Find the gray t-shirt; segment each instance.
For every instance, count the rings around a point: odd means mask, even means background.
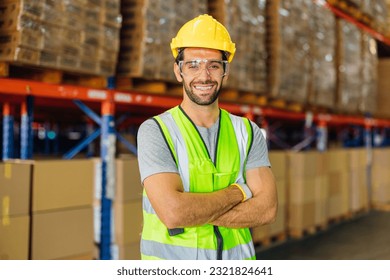
[[[179,173],[172,155],[159,127],[155,121],[151,119],[144,121],[139,128],[137,136],[138,160],[142,183],[148,176],[155,174],[165,172]],[[253,143],[247,159],[246,170],[264,166],[270,166],[268,155],[268,151],[265,139],[259,127],[254,122],[250,122],[253,128]],[[215,124],[209,128],[197,126],[197,127],[208,149],[210,156],[214,157],[216,144],[219,123],[218,119]]]

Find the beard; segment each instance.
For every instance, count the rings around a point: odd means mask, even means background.
[[[209,96],[209,98],[205,100],[195,94],[194,93],[191,87],[188,87],[186,83],[183,83],[185,91],[190,100],[196,104],[199,105],[205,106],[213,104],[217,99],[220,93],[221,85],[222,87],[222,81],[220,86],[216,88],[212,95]],[[205,84],[207,83],[210,84],[210,83],[217,84],[211,81],[206,81]]]

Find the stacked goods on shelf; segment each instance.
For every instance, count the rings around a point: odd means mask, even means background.
[[[84,159],[76,160],[35,160],[32,164],[32,179],[31,234],[31,259],[39,260],[60,259],[93,259],[93,210],[92,205],[93,199],[94,177],[94,165],[93,161]],[[77,174],[82,174],[82,176],[74,176]]]
[[[370,19],[369,26],[377,31],[382,34],[386,35],[390,35],[389,31],[388,18],[389,13],[388,6],[390,3],[386,0],[360,0],[360,7],[362,12]]]
[[[173,73],[173,64],[174,60],[170,48],[171,39],[176,36],[177,32],[184,23],[200,14],[206,13],[207,9],[207,3],[205,0],[188,3],[183,1],[162,1],[154,0],[150,1],[138,0],[123,0],[121,3],[121,11],[123,18],[119,58],[117,71],[119,76],[141,78],[149,80],[161,80],[176,83],[176,79]]]
[[[329,220],[336,220],[345,217],[347,217],[350,212],[350,198],[349,179],[350,181],[349,172],[349,163],[348,152],[344,149],[331,149],[326,152],[327,169],[329,186],[328,211],[328,216]]]
[[[310,8],[313,4],[313,0],[301,0],[297,1],[289,0],[281,0],[277,1],[270,1],[268,8],[269,48],[269,96],[300,103],[306,103],[308,92],[308,82],[310,78],[311,65],[310,64],[310,19]]]
[[[338,19],[337,22],[337,67],[338,71],[336,95],[336,109],[341,113],[356,113],[358,110],[359,104],[362,94],[361,69],[362,65],[362,46],[361,42],[362,38],[362,32],[354,25],[344,20]]]
[[[0,260],[27,260],[29,257],[29,242],[30,217],[29,213],[30,209],[30,181],[32,169],[30,163],[16,162],[7,162],[5,163],[0,163]]]
[[[369,183],[367,174],[368,170],[368,161],[369,159],[367,151],[365,148],[352,148],[348,150],[350,180],[349,184],[350,192],[350,212],[355,213],[368,210],[369,206],[368,185]]]
[[[116,175],[115,190],[111,191],[112,199],[112,210],[111,247],[112,259],[125,259],[138,260],[141,258],[140,253],[140,239],[141,235],[143,218],[142,213],[142,193],[143,189],[141,183],[138,166],[137,158],[131,155],[127,155],[115,160]],[[100,206],[101,192],[98,190],[102,187],[97,184],[95,192],[94,212],[95,242],[99,245],[101,227],[100,229],[101,208]],[[96,176],[99,178],[101,160],[95,160],[96,168]],[[97,253],[96,259],[99,258]]]
[[[372,183],[371,201],[374,208],[383,209],[389,209],[390,203],[390,174],[388,171],[390,167],[390,148],[377,148],[373,150],[372,175],[371,177]]]
[[[390,38],[390,0],[385,0],[386,4],[387,14],[386,16],[385,29],[384,33],[387,38]]]
[[[378,71],[377,69],[378,77],[377,100],[377,106],[375,115],[385,118],[390,118],[390,90],[390,58],[383,58],[378,60]]]
[[[277,241],[282,241],[286,238],[287,212],[286,194],[287,174],[287,167],[286,165],[287,153],[283,151],[270,151],[269,156],[270,161],[272,168],[273,173],[275,177],[278,197],[278,211],[276,219],[274,223],[268,225],[260,226],[252,228],[252,235],[254,244],[261,243],[262,245],[266,245],[274,239]]]
[[[119,0],[110,1],[102,0],[66,0],[61,1],[47,0],[5,0],[0,5],[0,61],[12,62],[30,66],[38,66],[46,68],[63,70],[76,73],[104,76],[114,75],[119,47],[119,32],[121,24],[121,18],[119,12]]]
[[[336,80],[337,75],[335,50],[336,52],[335,16],[331,11],[315,3],[311,8],[310,19],[310,30],[311,35],[310,39],[311,53],[311,76],[309,82],[309,98],[308,102],[311,104],[328,108],[333,108],[335,102]]]
[[[369,35],[365,33],[362,33],[362,37],[361,72],[361,97],[359,101],[359,105],[358,110],[363,113],[375,113],[377,106],[377,96],[378,74],[377,72],[378,64],[377,45],[375,40]]]
[[[288,218],[287,225],[289,234],[293,237],[301,237],[306,233],[313,233],[319,228],[325,227],[328,221],[328,213],[327,209],[328,205],[329,184],[329,180],[327,172],[327,163],[325,154],[314,151],[308,151],[306,152],[290,152],[288,155],[288,184],[287,196],[288,212]]]
[[[262,94],[266,93],[267,87],[267,73],[266,60],[267,56],[266,43],[266,1],[241,1],[235,0],[231,1],[213,0],[209,2],[209,12],[228,29],[232,40],[236,45],[236,51],[235,56],[230,67],[230,74],[225,87],[236,90]],[[253,93],[252,97],[256,97]]]

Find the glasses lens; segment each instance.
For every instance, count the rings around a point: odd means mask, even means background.
[[[221,77],[227,74],[228,61],[218,60],[192,60],[190,61],[180,61],[179,65],[182,73],[187,76],[195,76],[200,75],[203,70],[206,69],[206,70],[209,74],[210,75],[216,77]]]

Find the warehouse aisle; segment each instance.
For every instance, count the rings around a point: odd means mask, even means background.
[[[390,212],[384,212],[372,211],[349,221],[338,224],[319,234],[299,240],[290,240],[280,245],[271,248],[267,250],[259,250],[257,254],[257,259],[284,260],[380,260],[390,260]]]

